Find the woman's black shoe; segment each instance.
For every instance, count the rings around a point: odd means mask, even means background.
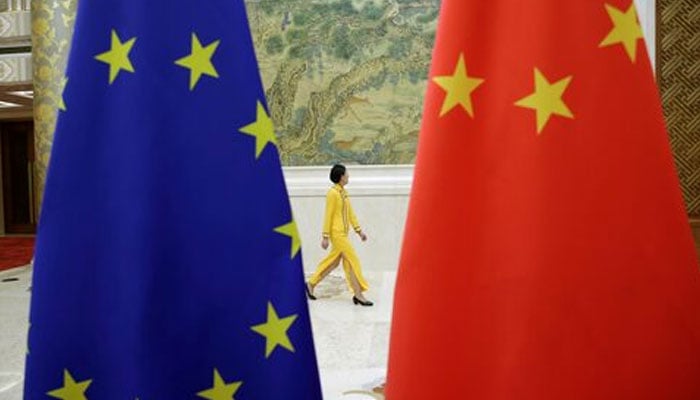
[[[373,302],[369,301],[363,301],[354,296],[353,297],[353,303],[356,305],[369,306],[373,306]]]
[[[317,297],[313,295],[309,287],[309,285],[307,282],[305,285],[305,290],[307,297],[311,300],[316,300],[317,298]]]

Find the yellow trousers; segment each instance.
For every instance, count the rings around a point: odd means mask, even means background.
[[[360,263],[359,259],[353,248],[347,235],[331,235],[330,239],[331,245],[330,253],[320,262],[315,272],[311,277],[309,281],[311,285],[315,286],[327,275],[340,264],[339,263],[342,259],[346,280],[351,291],[353,292],[352,277],[356,278],[360,291],[367,291],[368,285],[362,274]]]

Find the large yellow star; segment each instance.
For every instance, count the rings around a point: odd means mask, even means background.
[[[568,118],[573,118],[574,116],[562,99],[563,94],[572,79],[572,75],[551,84],[539,70],[540,69],[534,68],[535,92],[517,101],[515,104],[517,106],[534,109],[537,117],[537,133],[541,133],[550,118],[553,114]]]
[[[292,219],[292,221],[284,225],[279,226],[274,229],[274,231],[287,236],[291,237],[291,258],[294,258],[299,251],[301,246],[301,243],[296,223]]]
[[[605,7],[611,20],[612,20],[614,27],[603,40],[598,47],[604,47],[620,43],[624,46],[626,52],[632,62],[636,62],[637,42],[639,39],[643,39],[643,33],[640,25],[638,21],[636,9],[633,1],[626,13],[606,3]]]
[[[65,400],[88,400],[84,393],[93,380],[88,380],[80,382],[76,382],[71,375],[68,370],[64,370],[64,382],[63,387],[54,390],[47,393],[50,396]]]
[[[240,381],[229,383],[225,383],[217,369],[214,369],[213,387],[211,388],[197,393],[198,396],[204,398],[212,400],[234,400],[233,397],[235,393],[244,382]]]
[[[460,104],[465,110],[472,119],[474,115],[471,97],[471,93],[483,83],[484,79],[477,78],[468,76],[463,54],[460,54],[457,64],[454,71],[453,75],[439,76],[434,77],[433,81],[447,93],[441,109],[440,116],[441,117]]]
[[[276,138],[272,121],[266,111],[262,103],[258,100],[257,104],[256,121],[239,129],[241,132],[255,137],[256,143],[256,160],[269,142],[276,146]]]
[[[109,51],[101,53],[95,56],[96,59],[109,65],[109,83],[112,84],[121,70],[123,70],[134,73],[134,69],[129,58],[129,54],[137,38],[134,37],[125,42],[122,42],[114,29],[111,30],[111,47]]]
[[[190,90],[193,90],[201,76],[204,74],[217,78],[219,77],[218,73],[211,61],[211,59],[221,40],[217,40],[204,47],[203,48],[196,34],[197,33],[192,33],[191,48],[191,54],[175,61],[176,64],[185,68],[190,69],[190,82],[189,86]]]
[[[267,323],[256,325],[250,328],[266,338],[266,348],[265,357],[268,358],[274,349],[279,345],[293,352],[294,352],[294,348],[287,335],[287,331],[295,320],[296,320],[297,316],[296,314],[280,319],[277,314],[271,302],[268,302],[267,317]]]

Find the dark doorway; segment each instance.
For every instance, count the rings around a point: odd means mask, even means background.
[[[34,152],[34,134],[32,121],[3,121],[0,125],[0,147],[2,151],[2,163],[1,168],[2,172],[3,196],[5,232],[9,234],[24,233],[34,233],[36,221],[33,205],[34,201],[33,182]]]

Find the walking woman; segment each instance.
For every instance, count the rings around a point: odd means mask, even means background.
[[[312,300],[316,299],[313,292],[318,283],[337,267],[342,259],[346,279],[350,288],[354,292],[353,301],[355,305],[370,306],[374,305],[364,297],[363,292],[369,288],[362,274],[360,263],[356,253],[350,242],[348,236],[350,225],[363,241],[367,241],[367,236],[362,231],[350,203],[348,195],[344,188],[350,178],[345,166],[337,164],[332,167],[330,174],[330,179],[334,184],[326,194],[326,205],[321,246],[324,250],[328,248],[330,239],[331,251],[319,264],[306,286],[307,297]]]

